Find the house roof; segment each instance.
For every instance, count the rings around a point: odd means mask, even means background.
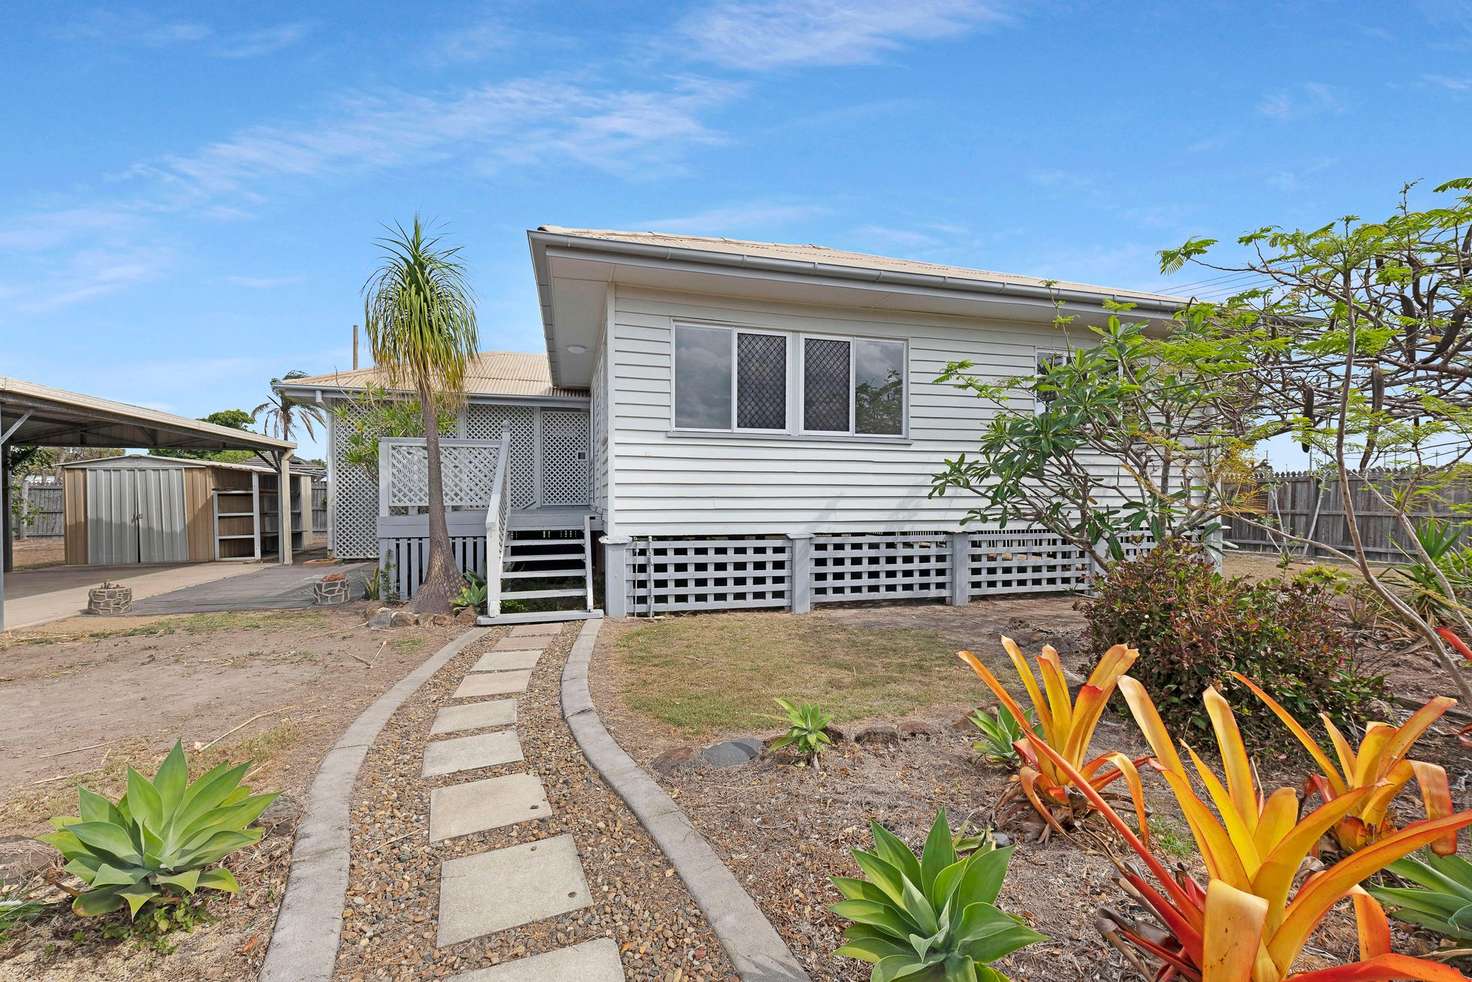
[[[168,457],[148,454],[125,454],[119,456],[98,458],[64,463],[59,466],[64,469],[104,469],[120,467],[185,468],[209,467],[276,475],[276,469],[262,464],[234,461],[221,461],[202,459]],[[290,472],[295,475],[310,473],[318,469],[307,466],[298,466],[294,460]]]
[[[789,244],[667,233],[572,228],[544,225],[539,231],[576,238],[708,253],[714,253],[810,264],[815,272],[825,267],[905,273],[947,280],[1037,288],[1051,287],[1063,293],[1093,294],[1101,298],[1136,299],[1158,303],[1185,304],[1188,300],[1182,297],[1068,281],[868,254],[813,244]]]
[[[485,351],[477,354],[470,364],[465,385],[467,395],[474,396],[526,398],[586,398],[585,390],[554,386],[551,380],[548,358],[545,353],[532,353]],[[348,390],[360,390],[373,386],[389,388],[387,371],[377,366],[293,379],[283,384],[280,388],[328,388]]]
[[[249,449],[266,453],[294,449],[297,444],[255,433],[200,421],[145,407],[118,402],[7,377],[0,377],[0,434],[9,433],[8,442],[22,445],[117,448],[133,447],[206,450]]]

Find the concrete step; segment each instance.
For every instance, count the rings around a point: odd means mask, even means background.
[[[535,624],[556,623],[594,619],[601,619],[604,615],[603,609],[589,610],[561,610],[502,614],[492,617],[483,614],[477,618],[477,626],[491,626],[513,624]]]

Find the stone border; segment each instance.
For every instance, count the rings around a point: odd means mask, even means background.
[[[297,830],[288,882],[259,978],[260,982],[328,982],[334,972],[349,874],[350,854],[349,808],[357,775],[369,748],[387,721],[420,686],[455,656],[490,632],[490,628],[472,627],[445,645],[378,699],[355,720],[325,757],[309,790],[305,813]]]
[[[808,982],[809,977],[776,930],[676,803],[610,736],[592,703],[588,683],[589,664],[602,621],[598,619],[585,622],[566,662],[561,681],[562,712],[582,752],[610,787],[624,800],[673,865],[720,940],[743,982]]]

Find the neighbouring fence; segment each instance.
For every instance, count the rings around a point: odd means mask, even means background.
[[[328,491],[325,479],[318,477],[314,477],[312,487],[312,498],[311,502],[312,518],[312,528],[319,533],[327,529],[328,521]]]
[[[38,481],[26,479],[14,492],[21,500],[20,518],[15,527],[15,536],[20,539],[63,536],[64,532],[63,488],[59,481],[44,480]]]
[[[1335,477],[1308,472],[1278,473],[1264,480],[1255,505],[1262,511],[1254,519],[1335,549],[1353,554],[1343,488]],[[1356,516],[1356,526],[1369,559],[1390,562],[1403,560],[1409,541],[1397,515],[1382,504],[1368,483],[1378,478],[1374,473],[1365,478],[1350,477],[1349,503]],[[1305,544],[1263,529],[1238,516],[1230,518],[1225,537],[1230,544],[1247,551],[1277,551],[1285,546],[1296,554],[1319,558],[1331,555],[1325,548]],[[1453,483],[1441,492],[1442,501],[1421,503],[1408,514],[1414,524],[1431,517],[1446,518],[1472,504],[1472,482]]]
[[[962,604],[981,596],[1086,590],[1092,579],[1091,561],[1082,550],[1043,530],[987,530],[710,537],[641,537],[607,544],[609,570],[622,573],[621,585],[611,581],[606,602],[611,616],[639,616],[677,611],[754,608],[781,608],[805,613],[818,603],[877,600],[939,600]],[[1152,544],[1142,535],[1126,552],[1132,557],[1148,550]]]

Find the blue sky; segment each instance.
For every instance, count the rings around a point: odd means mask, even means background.
[[[1403,180],[1438,181],[1472,172],[1472,2],[1338,3],[980,2],[957,0],[710,0],[678,5],[510,1],[404,7],[401,3],[13,5],[0,43],[7,137],[0,155],[0,373],[190,414],[256,404],[272,374],[345,368],[380,225],[423,213],[463,245],[478,296],[483,347],[536,351],[540,333],[524,230],[542,224],[668,230],[827,245],[1119,286],[1162,287],[1153,252],[1197,233],[1225,237],[1264,223],[1305,224],[1388,210]]]

